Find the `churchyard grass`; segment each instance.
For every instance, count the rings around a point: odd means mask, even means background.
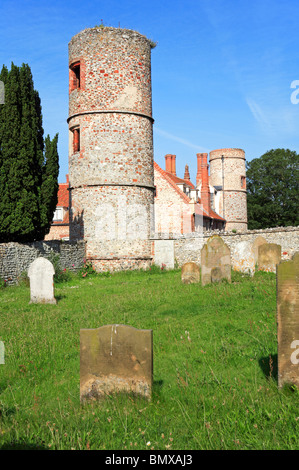
[[[182,285],[179,270],[167,271],[154,268],[146,272],[124,272],[111,275],[69,275],[67,281],[54,284],[57,305],[29,304],[30,296],[28,285],[0,288],[0,339],[5,344],[5,364],[0,364],[0,449],[81,449],[132,450],[259,449],[298,449],[299,391],[288,386],[278,390],[277,383],[276,281],[274,274],[258,272],[253,278],[233,271],[231,284],[224,282],[203,286],[199,284]],[[125,324],[137,328],[153,330],[154,372],[153,398],[150,402],[140,398],[129,396],[108,397],[100,402],[80,404],[79,394],[80,368],[80,328],[93,328],[112,323]]]

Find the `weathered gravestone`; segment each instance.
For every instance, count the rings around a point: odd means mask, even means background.
[[[280,262],[277,266],[276,274],[277,284],[277,329],[278,351],[278,386],[281,387],[285,384],[291,384],[296,385],[299,389],[299,252],[293,256],[292,260]]]
[[[263,244],[258,247],[258,269],[262,271],[272,272],[276,272],[276,266],[281,260],[281,246],[276,244],[266,243],[268,244]]]
[[[266,239],[260,235],[255,238],[255,239],[252,246],[253,251],[254,261],[255,265],[258,265],[258,252],[259,246],[263,245],[268,243]]]
[[[228,246],[224,243],[220,236],[215,235],[210,237],[207,242],[203,247],[201,251],[201,282],[203,286],[209,283],[214,282],[218,282],[223,279],[227,279],[231,283],[231,259],[230,250]]]
[[[185,284],[196,283],[200,282],[200,269],[198,265],[196,263],[192,262],[187,262],[182,266],[181,273],[181,282]]]
[[[112,324],[114,325],[106,325],[96,329],[80,329],[80,397],[81,401],[101,399],[107,395],[112,395],[116,393],[130,393],[150,399],[152,391],[153,359],[152,330],[140,330],[130,326]]]
[[[155,240],[154,245],[154,261],[155,265],[162,267],[163,266],[167,269],[174,269],[174,241],[172,240]]]
[[[53,277],[55,273],[54,267],[50,261],[42,257],[37,257],[30,265],[28,271],[28,276],[30,280],[30,290],[31,298],[30,303],[43,303],[56,304],[56,300],[54,296],[54,286]]]

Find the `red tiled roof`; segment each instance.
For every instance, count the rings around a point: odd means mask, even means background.
[[[63,207],[68,208],[69,206],[69,190],[68,192],[69,184],[67,183],[61,183],[59,184],[58,195],[58,200],[57,207]]]
[[[178,177],[172,173],[165,171],[166,174],[177,184],[186,184],[192,188],[193,189],[195,189],[195,187],[191,181],[189,180],[183,179]]]
[[[225,221],[225,219],[223,218],[211,209],[210,209],[209,213],[211,218],[223,221]]]
[[[167,172],[161,168],[159,166],[155,161],[154,166],[162,175],[172,186],[180,196],[186,203],[190,203],[191,199],[176,185],[184,183],[188,184],[193,190],[196,187],[189,181],[178,177],[169,172]],[[204,209],[200,205],[200,199],[194,206],[195,208],[195,213],[199,215],[203,215],[205,217],[214,219],[219,220],[225,222],[225,219],[223,218],[211,209],[209,209],[209,213]]]
[[[184,202],[189,204],[192,200],[181,190],[170,176],[175,176],[165,171],[161,168],[159,166],[155,161],[154,163],[154,168],[158,171],[159,171],[162,176],[168,181],[173,188],[184,201]],[[195,206],[195,210],[196,214],[201,215],[205,217],[209,217],[209,216],[196,202]],[[184,181],[186,180],[181,180]]]

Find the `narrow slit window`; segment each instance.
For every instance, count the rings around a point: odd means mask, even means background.
[[[70,73],[71,87],[71,91],[75,89],[79,89],[80,87],[80,62],[78,62],[76,63],[71,65],[70,67],[71,75]]]
[[[75,128],[74,130],[73,128],[73,153],[75,153],[80,151],[80,130],[79,128]]]
[[[242,189],[246,189],[246,178],[245,176],[241,176],[241,187]]]

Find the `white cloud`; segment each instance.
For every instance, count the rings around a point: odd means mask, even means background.
[[[155,132],[160,135],[167,138],[167,139],[175,141],[187,146],[188,147],[195,149],[199,152],[207,152],[209,151],[205,148],[199,145],[197,145],[187,140],[180,137],[167,132],[154,126],[154,132]]]
[[[266,106],[262,106],[255,101],[251,98],[247,97],[246,102],[254,118],[258,124],[261,130],[265,133],[273,135],[279,135],[297,133],[298,110],[297,110],[296,106]]]

